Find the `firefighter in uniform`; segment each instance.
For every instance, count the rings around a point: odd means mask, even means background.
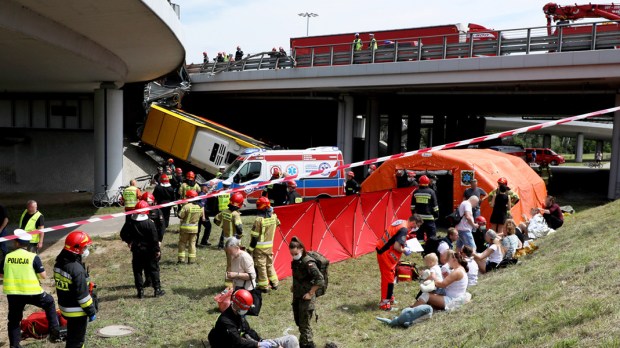
[[[59,324],[53,296],[43,291],[39,279],[46,279],[46,273],[41,260],[37,254],[25,250],[32,239],[32,235],[27,233],[23,230],[17,229],[14,233],[17,237],[15,241],[16,249],[6,255],[0,268],[3,278],[3,291],[7,295],[8,307],[8,322],[7,327],[10,347],[20,347],[21,334],[20,325],[23,315],[24,308],[28,304],[44,309],[50,330],[50,340],[55,342],[59,340]]]
[[[239,210],[243,205],[244,197],[238,192],[232,195],[227,209],[217,214],[214,218],[214,224],[222,228],[222,232],[223,238],[228,238],[234,236],[240,240],[243,234],[243,225]],[[231,260],[227,253],[227,263],[226,272],[230,272],[231,264]],[[232,287],[232,279],[226,279],[226,287]]]
[[[199,184],[195,182],[195,176],[194,172],[190,171],[186,173],[186,179],[180,187],[178,193],[180,198],[186,197],[186,192],[190,190],[194,190],[196,192],[200,192],[201,190],[200,186]]]
[[[144,282],[142,274],[143,272],[150,275],[155,297],[163,296],[166,292],[161,289],[159,269],[160,249],[160,244],[156,226],[154,222],[148,218],[148,212],[143,212],[131,215],[131,219],[123,225],[120,234],[121,239],[127,243],[132,253],[132,266],[134,277],[134,282],[137,292],[137,298],[144,298]],[[149,204],[145,201],[139,201],[136,205],[136,209],[148,208]]]
[[[216,215],[226,210],[230,202],[231,194],[229,193],[223,193],[216,196],[217,200],[217,208]],[[224,232],[223,229],[219,239],[218,245],[218,249],[223,249],[224,245]],[[222,189],[219,191],[227,190],[230,188],[230,184],[224,180],[222,183]]]
[[[84,346],[87,323],[96,320],[96,304],[89,290],[90,284],[88,274],[82,261],[89,255],[88,246],[92,244],[92,240],[89,235],[81,231],[72,231],[65,239],[65,244],[63,249],[57,257],[54,267],[54,276],[58,299],[58,304],[62,315],[67,321],[67,329],[66,348],[79,348]]]
[[[203,210],[201,206],[194,202],[188,202],[180,210],[178,214],[180,221],[178,251],[178,264],[185,263],[186,257],[187,254],[187,263],[192,264],[196,262],[196,241],[198,229],[198,225],[202,217]],[[198,196],[197,191],[193,190],[188,190],[185,194],[185,198],[188,199],[193,198]]]
[[[376,245],[377,259],[381,276],[381,301],[378,307],[382,310],[390,310],[394,299],[393,293],[395,278],[395,269],[403,253],[407,256],[413,251],[406,247],[406,243],[407,237],[410,231],[415,231],[422,223],[422,218],[416,215],[412,215],[408,220],[396,220],[388,227],[381,239],[377,241]]]
[[[22,214],[20,218],[19,227],[27,232],[29,232],[40,229],[44,228],[44,217],[42,213],[38,209],[37,201],[31,200],[27,202],[27,207]],[[28,246],[27,250],[34,253],[38,253],[39,248],[41,248],[43,243],[44,235],[42,234],[36,234],[32,236],[31,234],[32,238]]]
[[[300,335],[299,342],[301,348],[314,348],[313,336],[312,329],[310,325],[315,307],[316,298],[315,293],[320,287],[324,285],[324,278],[313,258],[307,255],[307,250],[301,241],[294,235],[289,244],[289,250],[293,260],[291,264],[293,281],[292,289],[293,297],[292,305],[295,322],[299,329]]]
[[[302,203],[303,202],[303,198],[301,196],[296,190],[297,185],[295,181],[290,181],[288,182],[287,183],[287,188],[288,192],[287,195],[286,205]]]
[[[360,186],[354,178],[355,174],[351,171],[350,170],[347,174],[347,179],[345,185],[345,193],[347,196],[359,193],[360,189]]]
[[[141,193],[137,186],[137,182],[134,178],[130,181],[130,185],[123,190],[121,199],[126,212],[129,211],[134,210],[136,205],[140,198]],[[130,221],[131,215],[126,215],[126,221]]]
[[[276,271],[273,265],[273,241],[276,229],[280,224],[279,219],[270,206],[269,198],[265,197],[260,197],[256,203],[257,209],[257,215],[251,233],[251,242],[248,250],[253,256],[254,263],[257,270],[257,288],[266,293],[270,288],[270,282],[272,289],[277,290],[279,281]]]
[[[162,174],[160,178],[160,184],[156,186],[153,190],[153,195],[156,202],[159,202],[159,204],[163,204],[171,202],[175,200],[175,193],[170,183],[170,179],[167,174]],[[170,216],[171,206],[169,206],[160,208],[162,213],[165,224],[166,229],[169,225],[169,220]]]
[[[149,219],[153,221],[156,227],[160,243],[163,241],[163,237],[166,229],[165,224],[164,215],[160,209],[153,209],[148,212]],[[151,206],[156,205],[156,201],[154,195],[149,192],[146,192],[142,194],[141,200],[146,201]],[[152,282],[149,274],[146,272],[145,277],[144,287],[148,287],[152,286]]]
[[[436,228],[435,221],[438,217],[439,213],[438,202],[435,191],[429,187],[430,179],[425,174],[419,178],[419,187],[413,194],[411,202],[411,210],[412,214],[416,214],[421,217],[424,221],[422,225],[417,231],[417,240],[426,240],[436,236]]]
[[[282,183],[273,183],[266,186],[263,191],[262,195],[268,198],[271,206],[274,207],[284,205],[286,201],[286,184]],[[270,179],[271,180],[281,179],[281,175],[280,171],[278,167],[274,167],[272,171],[272,175]]]

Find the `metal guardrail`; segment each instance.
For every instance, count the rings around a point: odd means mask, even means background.
[[[277,56],[272,52],[264,52],[247,57],[239,61],[206,63],[201,66],[200,72],[214,74],[226,71],[238,71],[312,67],[414,61],[441,59],[468,58],[490,56],[535,54],[620,48],[620,20],[590,23],[557,25],[550,28],[546,26],[520,29],[479,31],[467,33],[409,38],[382,39],[377,49],[367,49],[355,51],[352,42],[332,45],[322,45],[292,48],[292,56]]]

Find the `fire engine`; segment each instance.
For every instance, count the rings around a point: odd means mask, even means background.
[[[553,22],[561,26],[562,35],[569,38],[573,37],[577,40],[589,40],[593,32],[592,25],[576,25],[572,22],[586,18],[600,18],[607,19],[614,22],[609,22],[596,26],[597,44],[597,48],[615,48],[620,44],[618,36],[620,32],[620,15],[620,4],[603,4],[565,5],[565,6],[554,3],[547,3],[543,8],[547,21],[547,29],[548,35],[558,36],[560,31],[559,28],[553,28],[552,23]],[[572,49],[570,47],[563,47],[563,50]],[[586,37],[579,39],[579,34]]]

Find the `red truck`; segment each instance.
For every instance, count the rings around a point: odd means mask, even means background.
[[[416,60],[422,55],[418,55],[417,48],[421,46],[427,60],[433,58],[432,51],[441,54],[443,44],[451,44],[462,43],[461,49],[457,52],[447,52],[447,56],[460,57],[467,50],[470,40],[477,41],[497,40],[497,32],[479,25],[471,23],[465,26],[460,23],[427,27],[358,32],[363,44],[362,51],[368,55],[371,53],[370,44],[370,35],[373,34],[377,44],[377,53],[373,62],[381,61],[382,57],[389,57],[390,61],[397,61]],[[297,67],[329,65],[343,65],[353,63],[354,48],[353,43],[356,33],[343,33],[330,35],[299,37],[290,39],[291,52],[298,62]],[[397,52],[401,55],[389,55],[390,52]],[[320,60],[320,57],[329,57],[329,60]],[[315,61],[318,55],[319,61]],[[314,61],[306,61],[310,59]]]

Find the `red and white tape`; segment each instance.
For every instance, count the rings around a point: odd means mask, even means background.
[[[190,202],[205,199],[227,193],[241,192],[242,191],[251,192],[256,189],[271,184],[292,181],[314,176],[322,175],[326,175],[334,171],[362,166],[385,161],[391,159],[412,156],[421,153],[433,152],[478,143],[489,140],[502,138],[524,133],[530,132],[562,124],[615,112],[620,110],[619,106],[557,120],[550,121],[535,125],[469,139],[417,150],[356,162],[322,170],[318,170],[302,175],[294,175],[244,186],[239,188],[223,190],[213,193],[188,199],[183,199],[167,203],[156,205],[141,209],[105,215],[96,216],[89,219],[74,222],[45,228],[29,232],[31,234],[36,234],[45,233],[88,224],[120,217],[127,215]],[[16,238],[15,234],[0,238],[0,242],[11,240]]]

